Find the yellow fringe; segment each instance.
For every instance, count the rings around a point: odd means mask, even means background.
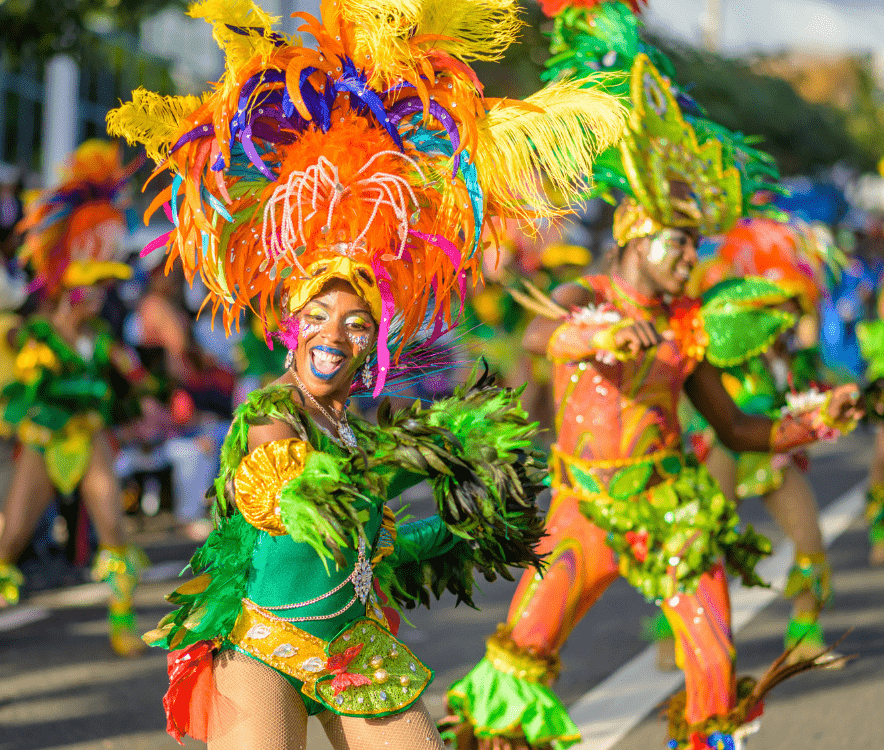
[[[479,147],[476,153],[476,164],[488,199],[528,215],[557,215],[564,211],[549,198],[550,193],[570,196],[587,188],[590,183],[594,158],[602,151],[618,142],[624,130],[627,112],[620,100],[598,88],[583,88],[588,84],[604,83],[603,77],[557,82],[527,98],[524,103],[506,100],[492,108],[479,126]]]
[[[181,128],[181,121],[193,112],[201,105],[203,100],[196,96],[163,96],[139,87],[132,92],[133,100],[108,113],[106,118],[108,134],[125,138],[129,144],[144,143],[148,157],[159,163],[165,158],[175,136]]]
[[[402,69],[416,69],[426,50],[439,50],[461,61],[499,60],[506,49],[516,40],[523,23],[518,15],[519,7],[515,0],[351,0],[342,5],[342,18],[353,25],[356,65],[364,65],[372,71],[371,85],[382,80],[386,86],[400,78]]]

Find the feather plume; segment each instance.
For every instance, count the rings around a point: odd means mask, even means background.
[[[604,79],[594,77],[589,79],[563,81],[551,85],[529,97],[523,103],[505,100],[491,109],[479,126],[479,147],[476,153],[476,164],[485,183],[487,198],[511,209],[529,215],[556,215],[563,211],[550,200],[549,193],[567,195],[583,192],[588,186],[595,156],[618,141],[625,126],[626,109],[616,98],[596,88],[583,88],[592,83],[599,84]],[[546,189],[539,179],[542,175],[552,189]]]
[[[182,124],[182,120],[191,114],[202,104],[203,100],[196,96],[163,96],[140,87],[132,92],[133,99],[107,114],[107,129],[109,134],[125,138],[130,145],[137,143],[143,143],[148,157],[159,163],[164,159]]]
[[[213,37],[225,54],[228,77],[235,77],[238,71],[257,55],[266,61],[272,54],[281,40],[290,45],[298,43],[275,31],[271,28],[280,21],[279,17],[269,15],[250,0],[204,0],[188,8],[188,15],[194,18],[200,18],[213,25]]]
[[[353,24],[355,60],[370,59],[373,70],[373,82],[382,81],[386,86],[402,76],[403,70],[415,67],[432,50],[437,50],[463,62],[500,59],[503,53],[516,39],[523,23],[518,16],[519,9],[515,0],[466,0],[462,2],[443,0],[361,0],[346,3],[342,9],[343,19]]]

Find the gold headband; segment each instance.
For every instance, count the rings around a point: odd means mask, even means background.
[[[331,280],[340,279],[350,284],[358,295],[367,303],[376,322],[381,321],[382,309],[382,300],[373,271],[369,266],[344,256],[337,256],[328,260],[317,261],[306,268],[307,278],[291,278],[288,286],[289,298],[287,307],[290,313],[297,312]]]
[[[653,235],[668,227],[675,228],[698,228],[700,224],[699,209],[693,200],[673,198],[669,199],[673,210],[671,220],[664,223],[652,216],[646,208],[632,198],[624,198],[615,211],[613,223],[613,233],[615,241],[619,246],[624,247],[630,240]]]
[[[67,267],[62,278],[62,287],[69,288],[91,286],[101,281],[112,280],[126,280],[132,277],[133,270],[128,264],[120,262],[106,261],[74,260]]]

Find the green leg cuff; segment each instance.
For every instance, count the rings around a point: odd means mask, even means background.
[[[20,593],[20,589],[24,582],[24,578],[19,569],[11,563],[4,562],[0,562],[0,600],[4,601],[7,605],[16,605],[19,601]]]
[[[645,618],[642,624],[642,633],[644,640],[652,642],[657,642],[672,638],[674,638],[674,633],[668,620],[661,610],[656,616]]]
[[[457,726],[469,725],[476,737],[481,739],[506,738],[525,740],[533,748],[551,747],[562,750],[580,741],[580,736],[576,726],[568,715],[565,707],[549,686],[558,671],[558,659],[554,657],[542,657],[519,647],[510,639],[505,626],[488,640],[488,653],[466,677],[452,685],[447,694],[449,708]]]
[[[785,636],[785,645],[786,649],[790,649],[796,646],[799,642],[809,644],[813,646],[818,646],[821,650],[826,648],[825,640],[822,629],[814,617],[806,615],[798,615],[790,620]]]
[[[827,606],[831,603],[832,596],[831,581],[831,569],[824,552],[814,553],[807,553],[797,552],[794,565],[789,572],[783,595],[789,598],[793,598],[803,593],[808,592],[814,596],[818,609]]]
[[[866,495],[866,516],[869,526],[869,535],[870,541],[874,544],[884,542],[884,486],[877,485],[869,488]]]

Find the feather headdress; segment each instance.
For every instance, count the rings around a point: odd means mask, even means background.
[[[59,184],[38,194],[26,207],[25,215],[17,228],[24,233],[23,243],[18,252],[19,263],[30,266],[35,276],[31,289],[40,289],[48,296],[53,297],[63,288],[91,285],[103,279],[123,279],[131,276],[132,268],[116,260],[126,228],[124,211],[127,198],[125,191],[128,181],[141,162],[123,166],[119,143],[94,139],[85,142],[70,156],[63,169]]]
[[[772,189],[779,176],[774,159],[754,146],[754,140],[710,120],[701,107],[674,83],[674,67],[663,52],[640,38],[639,0],[602,2],[579,0],[551,5],[555,21],[550,44],[551,53],[544,78],[552,81],[590,71],[604,71],[617,76],[610,90],[632,104],[632,113],[624,140],[597,158],[594,173],[596,192],[612,201],[614,189],[627,195],[615,221],[615,238],[622,245],[631,238],[649,234],[663,226],[695,226],[704,234],[716,234],[727,230],[740,216],[760,212],[763,208],[751,201],[760,189]],[[672,182],[686,183],[693,193],[690,202],[673,200],[669,190]]]
[[[228,330],[246,306],[268,323],[275,314],[275,292],[284,287],[284,316],[304,304],[304,289],[314,289],[326,274],[364,274],[378,289],[369,295],[380,307],[378,393],[389,368],[388,337],[393,316],[398,317],[396,358],[408,341],[431,320],[451,322],[452,298],[462,294],[467,273],[479,269],[483,229],[492,216],[539,216],[561,213],[538,188],[540,171],[563,193],[585,188],[594,156],[618,140],[624,123],[624,106],[585,79],[581,87],[558,82],[528,101],[486,99],[469,61],[499,58],[520,27],[515,0],[323,0],[321,21],[300,12],[301,31],[316,39],[316,50],[271,29],[273,20],[248,0],[206,0],[191,7],[190,14],[211,22],[228,61],[224,76],[211,93],[199,98],[163,98],[142,90],[108,117],[109,131],[143,143],[173,179],[150,210],[164,204],[176,227],[152,247],[168,246],[169,262],[179,257],[187,275],[201,274],[209,289],[213,312],[220,310]]]
[[[837,275],[847,262],[830,240],[812,226],[797,220],[787,223],[761,217],[740,220],[725,236],[717,249],[717,254],[732,276],[739,277],[751,275],[763,277],[775,283],[797,299],[805,311],[814,313],[821,295],[826,291],[826,271]]]

